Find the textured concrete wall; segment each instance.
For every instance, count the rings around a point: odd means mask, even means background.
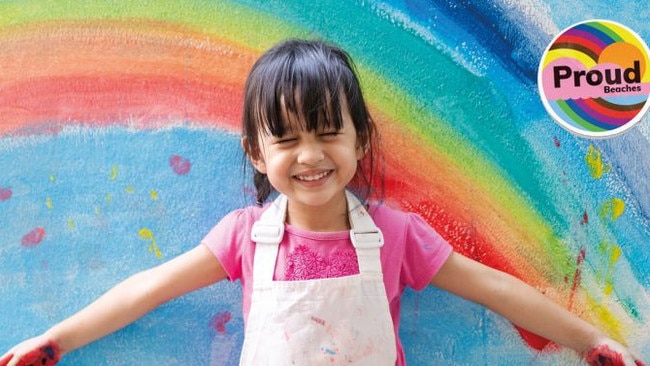
[[[380,124],[385,149],[387,202],[420,213],[461,252],[522,278],[650,359],[649,319],[650,253],[650,125],[647,118],[627,133],[604,141],[575,137],[557,126],[543,109],[536,87],[537,66],[545,46],[561,29],[584,19],[601,18],[622,22],[650,41],[648,1],[478,1],[473,5],[458,1],[200,1],[24,1],[0,1],[0,351],[69,315],[130,274],[158,264],[193,247],[225,213],[250,201],[251,184],[240,174],[242,158],[238,143],[241,91],[246,72],[261,51],[288,36],[321,37],[346,47],[357,63],[373,115]],[[62,364],[235,365],[242,333],[238,285],[223,283],[173,301],[125,329],[69,355]],[[515,329],[512,325],[487,310],[433,289],[406,293],[401,333],[411,364],[567,364],[577,362],[576,356]]]

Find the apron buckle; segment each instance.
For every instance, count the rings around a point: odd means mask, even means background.
[[[251,240],[257,243],[270,244],[279,244],[283,238],[284,232],[284,224],[265,224],[258,221],[254,223],[251,232]]]
[[[378,229],[371,231],[362,231],[350,230],[350,238],[355,248],[365,249],[378,248],[382,247],[384,243],[383,233]]]

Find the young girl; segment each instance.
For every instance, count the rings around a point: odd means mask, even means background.
[[[256,172],[254,178],[259,206],[234,211],[221,220],[196,248],[166,263],[128,278],[84,309],[36,337],[19,344],[0,358],[0,365],[53,365],[67,353],[129,324],[166,301],[225,279],[241,281],[243,289],[243,312],[246,326],[241,365],[318,365],[322,364],[405,365],[404,353],[398,337],[401,294],[406,286],[419,290],[430,284],[486,306],[515,324],[579,352],[590,365],[642,365],[624,347],[514,277],[488,267],[453,252],[451,246],[418,216],[375,203],[368,203],[374,178],[376,129],[367,110],[351,61],[344,51],[319,41],[288,40],[267,51],[254,65],[246,83],[243,122],[242,146]],[[277,196],[272,203],[263,205],[270,196]]]

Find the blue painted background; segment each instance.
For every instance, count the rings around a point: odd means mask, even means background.
[[[575,137],[560,129],[548,118],[537,96],[536,73],[543,50],[558,31],[583,19],[606,18],[626,24],[648,41],[650,37],[650,4],[646,1],[418,1],[320,2],[243,0],[162,2],[140,5],[116,2],[117,12],[103,1],[98,14],[136,24],[155,21],[197,26],[180,30],[190,38],[203,33],[257,52],[286,35],[319,36],[337,42],[349,50],[370,82],[374,76],[386,81],[386,89],[368,92],[370,102],[380,115],[398,115],[389,121],[407,127],[426,137],[445,139],[440,126],[448,127],[460,151],[473,151],[503,178],[543,216],[570,252],[583,243],[591,244],[584,286],[589,294],[605,282],[616,283],[615,296],[595,299],[594,304],[614,307],[622,339],[650,361],[650,337],[647,330],[650,238],[650,128],[647,115],[637,128],[613,140],[592,141]],[[11,189],[11,198],[0,201],[0,352],[67,317],[124,278],[192,248],[226,212],[251,202],[251,184],[243,172],[238,133],[228,123],[214,125],[177,120],[144,128],[130,128],[128,118],[98,124],[68,123],[58,114],[35,127],[7,129],[0,136],[0,188]],[[222,283],[168,303],[127,328],[68,355],[61,365],[235,365],[243,335],[238,284]],[[433,289],[405,293],[401,333],[410,365],[537,365],[580,364],[577,355],[567,350],[536,351],[524,342],[511,324],[486,309]],[[66,1],[48,3],[9,1],[0,3],[1,39],[10,41],[26,24],[36,28],[48,21],[63,26],[93,18]],[[614,223],[598,219],[598,205],[613,196],[625,198],[626,216]],[[590,178],[583,158],[591,145],[601,154],[611,173],[603,180]],[[616,242],[623,255],[612,273],[601,273],[599,264],[609,262],[608,252],[597,248],[605,241]],[[25,245],[25,236],[36,228],[45,228],[47,234],[34,246]],[[175,155],[191,162],[190,171],[180,175],[169,162]],[[6,72],[9,61],[0,57],[0,91],[12,87]],[[593,231],[583,231],[578,220],[584,210],[592,213]],[[412,115],[435,115],[440,122],[410,121]],[[562,142],[563,151],[553,146],[553,137]],[[465,80],[450,78],[460,69]],[[215,325],[230,315],[223,330]],[[24,50],[26,60],[40,57]],[[634,304],[619,310],[617,302]],[[156,257],[152,237],[162,257]],[[275,27],[255,29],[257,23]],[[22,55],[18,45],[11,55]],[[238,71],[223,70],[240,78]],[[487,185],[500,181],[484,178]],[[0,99],[0,108],[11,102]],[[190,21],[198,13],[206,17]],[[54,124],[56,132],[45,131]]]

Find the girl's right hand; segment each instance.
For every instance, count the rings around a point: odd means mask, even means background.
[[[585,359],[589,366],[625,366],[629,365],[642,366],[647,366],[642,361],[632,356],[624,347],[614,340],[606,339],[590,349],[585,355]]]
[[[54,341],[43,335],[25,341],[17,345],[0,358],[0,366],[26,366],[39,365],[54,366],[60,359],[61,355],[61,351]]]

